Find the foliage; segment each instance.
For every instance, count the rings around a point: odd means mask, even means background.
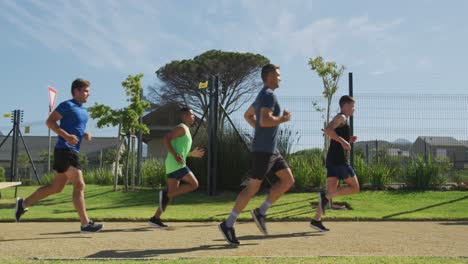
[[[448,162],[444,161],[437,161],[433,160],[430,156],[426,159],[420,156],[419,156],[414,159],[410,160],[406,168],[405,178],[405,182],[409,187],[414,188],[418,190],[424,190],[433,189],[441,186],[446,183],[447,178],[448,166]]]
[[[42,175],[41,179],[41,183],[44,185],[51,184],[53,181],[55,177],[55,173],[53,172],[46,172]]]
[[[89,184],[106,185],[111,185],[113,182],[113,173],[111,169],[103,167],[104,168],[96,168],[84,171],[83,174],[85,182],[85,183]]]
[[[322,80],[323,84],[323,97],[327,99],[326,120],[325,119],[327,125],[330,121],[331,104],[333,96],[339,88],[339,80],[345,69],[345,66],[338,66],[337,62],[330,61],[325,63],[321,56],[314,58],[310,58],[308,63],[311,69],[311,70],[315,71]],[[325,153],[326,153],[328,149],[329,141],[328,137],[325,137],[324,145]],[[313,102],[314,107],[318,112],[324,109],[319,108],[316,102]]]
[[[81,164],[82,169],[86,168],[89,164],[89,159],[86,153],[82,152],[81,151],[78,155],[80,166]]]
[[[394,176],[395,170],[395,169],[382,162],[376,162],[371,165],[368,169],[368,176],[369,182],[373,188],[382,189],[384,188],[386,184],[390,183],[393,176]]]
[[[0,167],[0,182],[5,182],[6,180],[5,173],[5,169],[2,167]]]
[[[285,127],[284,129],[280,129],[278,133],[278,140],[277,144],[278,149],[284,158],[288,158],[291,153],[293,146],[299,142],[300,138],[299,132],[297,130],[294,134],[290,127]]]
[[[241,108],[246,102],[250,102],[252,98],[262,84],[259,72],[263,65],[270,63],[267,58],[259,54],[231,52],[227,52],[216,50],[210,50],[190,59],[172,61],[157,70],[156,74],[160,82],[150,88],[150,97],[152,102],[158,105],[170,103],[175,103],[179,105],[190,105],[196,114],[203,115],[209,104],[209,94],[208,89],[198,89],[199,82],[206,81],[209,77],[217,75],[220,80],[219,102],[223,105],[229,115]],[[222,121],[224,118],[224,112],[220,111],[219,115]]]
[[[466,169],[462,170],[459,170],[451,172],[450,177],[452,181],[458,184],[464,183],[468,183],[468,170]]]
[[[232,127],[227,126],[222,133],[220,132],[217,138],[217,149],[216,156],[218,164],[217,183],[218,190],[225,190],[238,191],[243,180],[249,176],[249,170],[251,166],[249,150],[239,137]],[[201,189],[205,189],[208,169],[207,170],[208,155],[207,154],[202,158],[188,158],[187,163],[199,181]],[[207,148],[207,131],[202,127],[194,138],[193,147]],[[243,139],[247,141],[247,145],[249,145],[248,139]]]
[[[144,124],[140,124],[139,118],[147,108],[149,108],[150,104],[142,99],[142,92],[141,79],[144,74],[138,74],[134,76],[130,75],[121,83],[124,89],[127,97],[127,102],[131,102],[128,106],[121,109],[113,109],[109,106],[97,103],[93,106],[88,108],[91,114],[89,115],[94,119],[98,119],[97,125],[98,129],[107,126],[116,126],[120,124],[122,125],[122,132],[126,134],[130,134],[134,135],[140,128],[144,134],[148,134],[150,129]]]
[[[292,170],[295,180],[295,188],[301,190],[305,190],[309,189],[313,187],[318,187],[325,186],[326,170],[324,165],[321,151],[310,151],[308,152],[303,152],[299,154],[294,154],[290,156],[287,160],[288,164]]]
[[[166,184],[166,176],[164,163],[161,162],[156,159],[149,159],[142,162],[142,167],[141,171],[142,177],[142,183],[144,186],[156,188],[160,188]]]

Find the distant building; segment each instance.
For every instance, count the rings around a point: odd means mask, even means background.
[[[89,167],[98,167],[102,161],[102,157],[108,150],[117,148],[119,143],[118,139],[114,137],[93,137],[91,142],[83,140],[81,144],[80,153],[85,154],[89,162]],[[39,177],[46,173],[48,168],[47,160],[47,156],[49,140],[48,136],[23,136],[25,143],[30,153]],[[0,150],[0,166],[5,169],[7,178],[10,176],[11,162],[12,136],[10,136],[3,145]],[[30,178],[34,177],[34,172],[29,164],[29,159],[27,159],[28,164],[24,169],[19,172],[21,178]],[[19,154],[26,155],[26,151],[20,138],[18,144]],[[53,152],[54,147],[58,138],[54,135],[52,138],[51,151]],[[6,138],[4,136],[0,136],[0,143]]]
[[[153,158],[161,160],[166,159],[167,151],[163,143],[164,136],[168,133],[181,122],[180,118],[178,116],[178,111],[180,108],[180,106],[174,103],[167,104],[157,107],[152,111],[144,116],[143,117],[143,123],[147,125],[150,131],[149,135],[143,135],[143,140],[147,145],[147,158]],[[198,124],[199,119],[196,118]]]
[[[447,159],[454,164],[454,167],[458,169],[468,168],[468,148],[467,144],[452,137],[428,136],[419,136],[414,143],[412,149],[412,153],[416,155],[420,155],[426,157],[430,155],[431,157],[436,158]]]
[[[388,153],[389,156],[396,156],[409,157],[410,155],[409,151],[403,150],[402,150],[399,148],[389,148],[387,153]]]

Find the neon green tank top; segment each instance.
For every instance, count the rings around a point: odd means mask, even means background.
[[[184,162],[187,158],[188,154],[190,151],[192,143],[192,139],[189,128],[184,124],[182,123],[178,126],[181,126],[185,131],[185,135],[180,137],[175,138],[171,140],[171,144],[176,153],[182,155],[184,159]],[[166,174],[172,173],[173,172],[182,168],[186,165],[184,164],[179,164],[175,159],[171,153],[168,153],[165,162]]]

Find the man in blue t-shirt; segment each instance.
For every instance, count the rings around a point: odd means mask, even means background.
[[[240,244],[235,235],[234,225],[238,216],[258,191],[264,179],[275,174],[279,179],[272,187],[266,199],[261,206],[251,211],[251,214],[260,231],[267,236],[268,232],[265,223],[266,214],[271,205],[283,195],[294,183],[294,177],[287,163],[278,151],[277,143],[279,124],[290,121],[291,113],[284,109],[282,116],[280,107],[274,91],[279,87],[280,77],[280,71],[278,66],[271,64],[267,64],[262,69],[261,75],[264,85],[263,89],[259,93],[255,101],[244,114],[244,118],[255,130],[254,138],[252,144],[251,154],[252,166],[252,174],[247,185],[240,193],[237,198],[235,205],[228,218],[218,226],[227,242],[234,246]]]
[[[73,203],[80,218],[82,233],[93,232],[97,232],[101,230],[104,225],[98,224],[88,218],[84,200],[84,186],[85,186],[78,155],[82,139],[91,140],[91,135],[85,131],[88,118],[88,114],[87,109],[82,105],[87,102],[90,92],[90,82],[82,79],[76,79],[71,86],[72,99],[61,103],[57,107],[49,116],[46,123],[49,128],[58,134],[58,140],[54,150],[54,163],[53,168],[57,172],[52,183],[41,187],[24,200],[18,196],[15,209],[15,219],[18,223],[22,215],[27,211],[27,207],[51,195],[62,191],[67,182],[71,182],[73,186]],[[56,123],[60,121],[60,125]]]

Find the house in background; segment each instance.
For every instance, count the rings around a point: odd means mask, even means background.
[[[165,160],[167,153],[167,151],[164,145],[163,140],[164,136],[172,130],[176,126],[181,123],[178,113],[180,106],[175,103],[170,103],[155,108],[154,110],[143,116],[143,123],[147,125],[150,131],[150,133],[146,135],[143,135],[143,142],[147,144],[147,158],[152,159]],[[196,116],[196,124],[201,120]]]
[[[143,135],[143,142],[147,144],[147,158],[152,158],[162,160],[166,158],[167,152],[164,146],[163,141],[164,136],[180,123],[180,119],[178,118],[177,113],[180,107],[176,104],[167,104],[156,108],[152,111],[144,116],[143,117],[143,123],[147,125],[150,131],[150,133],[146,135]]]
[[[111,149],[116,149],[119,143],[119,139],[115,137],[93,137],[91,142],[83,140],[79,152],[85,154],[89,162],[88,167],[99,167],[102,161],[104,154]],[[25,143],[30,153],[39,177],[46,173],[48,169],[47,158],[49,140],[48,136],[23,136]],[[10,136],[1,147],[0,152],[0,166],[5,169],[5,177],[9,180],[11,165],[12,136]],[[20,169],[19,176],[24,179],[26,178],[31,179],[35,178],[34,173],[28,158],[27,161],[21,161],[25,163],[24,169]],[[26,151],[20,138],[18,143],[19,155],[26,157]],[[58,138],[56,135],[52,137],[51,151],[53,152],[54,147]],[[0,143],[4,140],[5,136],[0,136]],[[21,167],[20,160],[17,167]]]
[[[387,154],[390,156],[396,157],[398,156],[405,157],[409,157],[410,155],[409,151],[405,150],[401,150],[400,148],[390,148],[387,150]]]
[[[420,155],[424,157],[430,156],[436,158],[447,159],[454,164],[454,167],[458,169],[468,169],[468,145],[452,137],[430,136],[419,136],[414,143],[412,147],[412,155]]]

